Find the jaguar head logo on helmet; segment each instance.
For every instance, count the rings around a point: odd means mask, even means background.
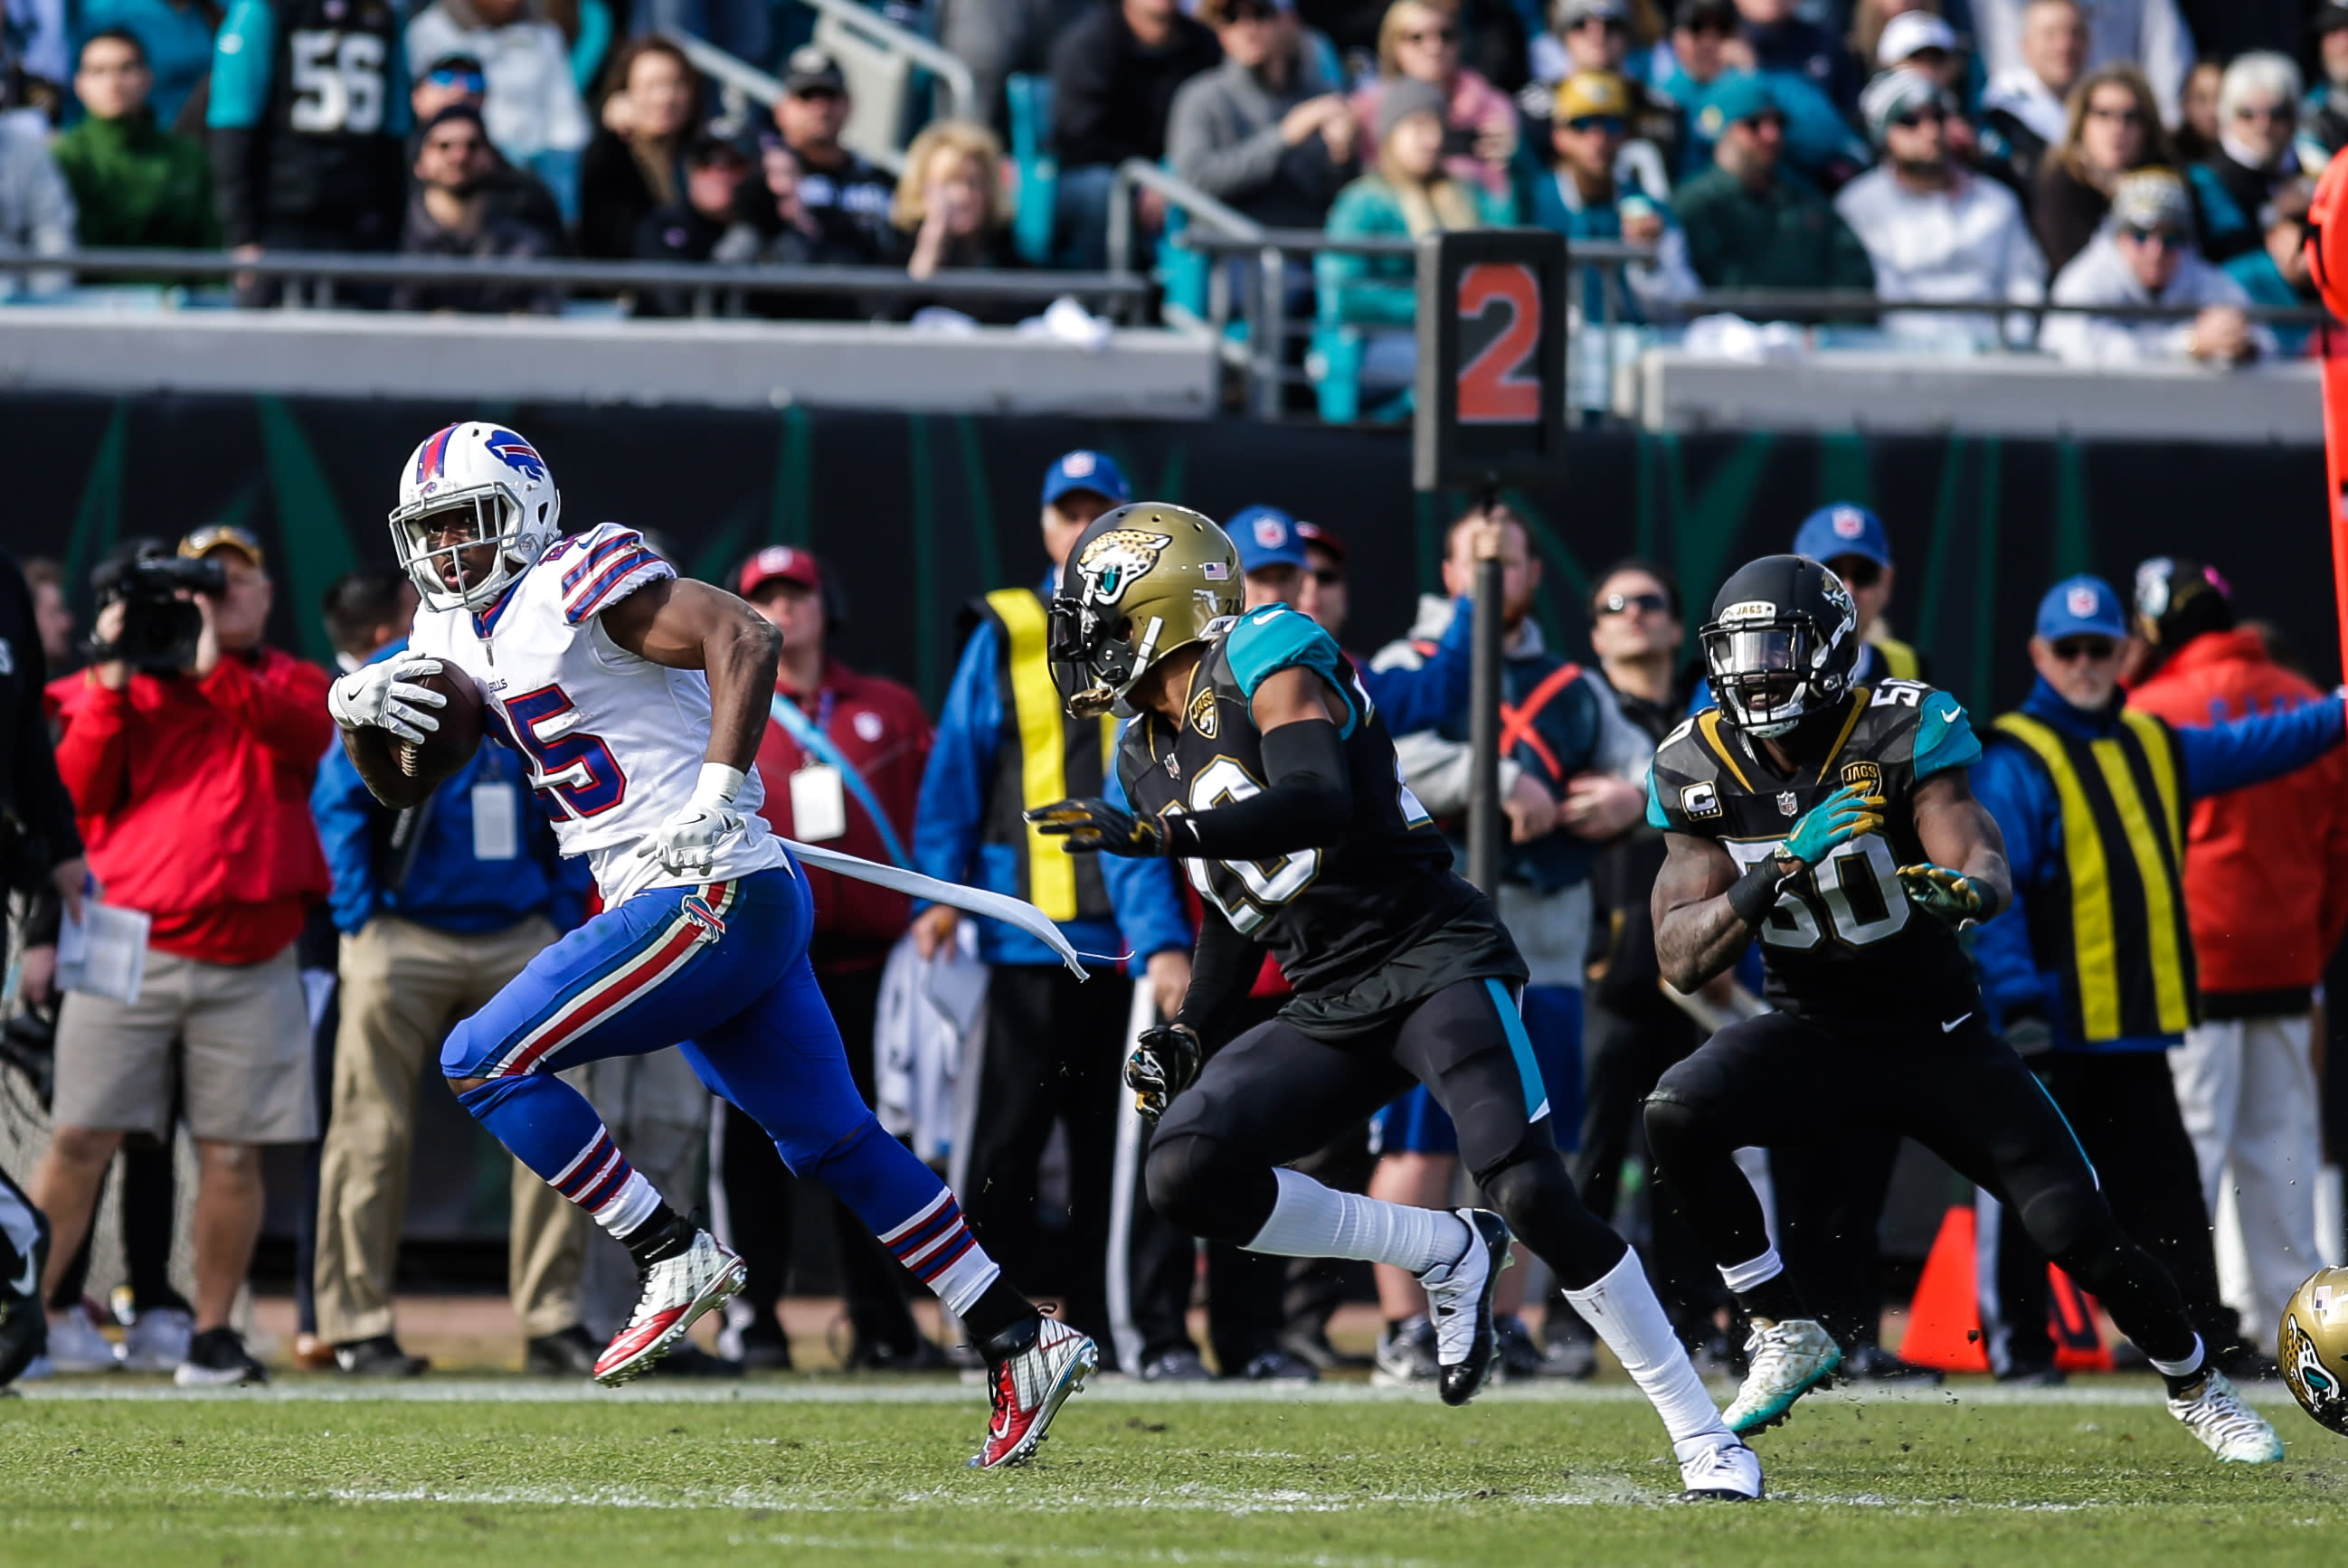
[[[560,537],[560,498],[545,460],[525,438],[509,428],[486,422],[464,422],[443,427],[417,446],[402,474],[400,501],[388,517],[396,558],[431,610],[478,609],[490,602]]]
[[[1151,667],[1173,652],[1211,637],[1239,614],[1243,600],[1237,549],[1217,524],[1195,510],[1162,503],[1136,503],[1107,512],[1089,525],[1072,548],[1049,610],[1051,661],[1070,713],[1093,718],[1110,712],[1131,716],[1128,693]]]
[[[1846,586],[1832,569],[1801,556],[1781,555],[1757,559],[1731,576],[1715,599],[1712,618],[1698,633],[1711,686],[1728,721],[1756,738],[1777,737],[1791,732],[1805,717],[1831,709],[1849,692],[1861,650],[1855,605]]]
[[[2285,1306],[2280,1325],[2277,1360],[2283,1378],[2299,1403],[2312,1419],[2334,1431],[2348,1434],[2348,1268],[2322,1268],[2313,1274],[2298,1287]]]

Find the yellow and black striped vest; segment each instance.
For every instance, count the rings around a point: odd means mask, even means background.
[[[1056,922],[1108,920],[1114,914],[1096,855],[1071,856],[1060,839],[1043,836],[1024,820],[1024,811],[1072,796],[1103,795],[1119,728],[1115,717],[1082,721],[1067,715],[1048,661],[1046,610],[1036,593],[1013,587],[986,594],[981,610],[995,629],[1003,651],[1001,691],[1004,727],[998,752],[998,766],[982,830],[983,843],[1014,846],[1019,852],[1018,893]]]
[[[2047,773],[2059,800],[2065,872],[2049,888],[2028,890],[2027,920],[2037,963],[2062,975],[2071,1035],[2083,1043],[2179,1034],[2199,1020],[2196,968],[2181,876],[2186,814],[2181,753],[2167,723],[2137,710],[2123,710],[2114,734],[2095,741],[2071,735],[2024,713],[2007,713],[1994,726],[2029,751]]]

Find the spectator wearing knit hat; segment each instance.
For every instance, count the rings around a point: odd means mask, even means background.
[[[1718,111],[1722,122],[1713,170],[1684,184],[1678,193],[1679,214],[1686,231],[1690,261],[1698,276],[1712,288],[1763,287],[1873,289],[1875,275],[1866,250],[1816,186],[1784,165],[1787,121],[1769,83],[1759,77],[1745,77],[1715,94],[1711,109]]]
[[[2271,332],[2250,323],[2241,310],[2249,296],[2238,282],[2203,258],[2195,243],[2192,206],[2183,180],[2170,169],[2147,169],[2120,179],[2104,231],[2055,279],[2051,298],[2057,304],[2154,304],[2198,309],[2191,321],[2128,320],[2070,313],[2050,317],[2041,335],[2042,347],[2072,363],[2111,364],[2190,358],[2222,366],[2272,354],[2276,346]]]
[[[1732,118],[1726,111],[1726,100],[1746,101],[1748,82],[1756,77],[1765,81],[1772,102],[1784,118],[1787,154],[1792,163],[1812,178],[1837,184],[1867,163],[1867,149],[1821,88],[1798,75],[1752,72],[1740,36],[1741,21],[1733,0],[1680,0],[1672,37],[1673,70],[1656,84],[1657,91],[1680,106],[1685,116],[1684,132],[1674,167],[1682,180],[1705,173],[1714,161],[1715,144]]]
[[[1869,251],[1878,294],[1887,301],[1906,300],[2035,302],[2044,296],[2044,266],[2015,197],[2000,183],[1967,169],[1951,155],[1947,138],[1948,106],[1941,87],[1923,73],[1894,70],[1877,77],[1861,97],[1862,108],[1884,161],[1844,188],[1834,207]],[[1997,332],[1995,317],[1909,314],[1886,318],[1887,328],[1904,336],[1990,338]]]

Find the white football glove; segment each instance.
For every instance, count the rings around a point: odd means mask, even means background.
[[[747,778],[743,771],[723,764],[704,763],[694,794],[685,804],[646,836],[634,852],[637,857],[655,857],[666,872],[707,874],[713,869],[717,847],[745,831],[745,818],[733,805]]]
[[[327,705],[337,724],[347,730],[376,726],[408,743],[420,743],[439,727],[439,721],[429,710],[446,707],[445,695],[411,682],[414,678],[438,672],[442,661],[430,656],[410,653],[366,666],[331,684]]]

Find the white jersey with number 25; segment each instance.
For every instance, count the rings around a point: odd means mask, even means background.
[[[727,879],[788,863],[788,854],[757,812],[764,788],[753,769],[736,802],[747,829],[719,846],[711,874],[676,874],[633,850],[654,828],[687,804],[705,756],[712,720],[712,701],[705,673],[657,665],[616,645],[602,627],[601,613],[640,588],[677,574],[633,530],[607,522],[558,541],[493,603],[480,610],[418,611],[409,644],[414,651],[440,659],[473,678],[486,700],[489,732],[521,754],[565,856],[587,855],[606,907],[649,887]]]

